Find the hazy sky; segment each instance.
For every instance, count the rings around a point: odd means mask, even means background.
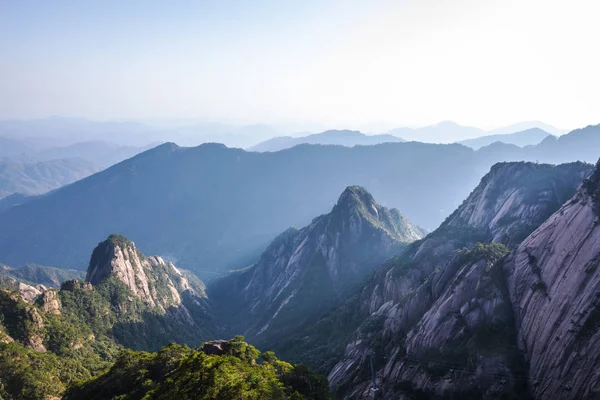
[[[0,0],[0,118],[28,118],[55,115],[95,118],[201,117],[216,120],[277,123],[286,122],[341,124],[381,122],[422,125],[450,119],[463,124],[490,127],[526,120],[541,120],[565,129],[600,122],[600,61],[598,24],[599,0],[407,0],[386,1],[370,0],[182,1]]]

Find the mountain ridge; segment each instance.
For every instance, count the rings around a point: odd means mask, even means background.
[[[507,144],[513,144],[522,147],[530,145],[534,146],[542,142],[546,138],[553,135],[539,128],[531,128],[526,130],[512,133],[487,135],[476,138],[463,140],[456,143],[458,143],[470,147],[476,150],[482,147],[490,145],[495,142],[499,142]]]
[[[167,144],[145,152],[92,176],[0,213],[0,222],[5,228],[0,234],[1,262],[18,267],[30,263],[79,269],[85,269],[87,255],[84,251],[112,232],[121,232],[133,238],[144,252],[175,259],[181,267],[203,271],[205,278],[254,263],[270,240],[289,226],[304,226],[315,216],[327,211],[344,188],[353,184],[365,186],[385,205],[401,209],[410,220],[427,229],[434,229],[451,210],[455,209],[493,164],[499,161],[534,160],[553,162],[596,159],[595,144],[600,145],[599,126],[591,126],[529,148],[506,147],[474,151],[459,144],[437,145],[410,142],[351,147],[301,145],[273,153],[256,153],[212,143],[189,149]],[[152,234],[157,224],[165,232],[161,235]],[[36,235],[43,235],[47,240],[39,241]],[[210,197],[205,193],[211,187]]]
[[[561,215],[562,202],[580,191],[576,186],[594,170],[584,164],[576,163],[556,167],[530,163],[506,163],[496,165],[465,201],[437,230],[413,245],[400,257],[379,269],[371,282],[365,286],[355,307],[362,308],[363,321],[377,321],[377,330],[365,330],[361,324],[346,342],[345,355],[329,373],[330,382],[342,399],[368,391],[370,384],[365,373],[364,354],[370,349],[392,355],[376,365],[378,384],[383,386],[382,400],[396,399],[418,394],[432,396],[493,397],[526,394],[528,390],[524,380],[528,373],[527,356],[511,334],[519,327],[519,321],[513,317],[510,282],[505,284],[503,261],[511,249],[519,249],[554,216]],[[566,186],[561,199],[550,194],[559,183]],[[516,236],[507,234],[515,222],[525,229]],[[441,384],[453,371],[459,371],[448,385]],[[502,376],[504,383],[498,384],[492,376]],[[546,183],[529,186],[529,181]],[[394,387],[389,381],[402,382]],[[565,181],[565,173],[572,177]]]
[[[310,225],[300,229],[290,228],[277,237],[266,249],[258,263],[249,268],[217,280],[209,286],[209,296],[226,322],[224,329],[229,332],[240,331],[251,340],[258,344],[266,344],[278,340],[311,321],[348,297],[373,270],[376,265],[390,256],[398,253],[409,243],[422,237],[423,231],[411,224],[396,210],[390,210],[377,204],[371,194],[360,186],[350,186],[344,190],[331,212],[315,218]]]
[[[248,148],[249,151],[262,152],[270,152],[282,150],[302,144],[339,145],[352,147],[358,145],[371,145],[389,142],[403,142],[403,139],[390,134],[384,134],[368,135],[364,134],[359,131],[349,130],[329,130],[323,132],[301,137],[281,136],[272,138]]]

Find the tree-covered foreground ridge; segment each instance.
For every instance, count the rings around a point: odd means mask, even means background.
[[[315,374],[302,365],[293,365],[277,359],[273,352],[260,353],[256,348],[244,342],[244,338],[239,336],[227,341],[207,342],[195,350],[186,345],[168,344],[156,352],[137,351],[126,349],[96,325],[84,322],[72,313],[58,314],[42,300],[35,304],[29,304],[22,300],[17,292],[2,290],[0,294],[0,307],[2,318],[0,334],[0,399],[192,399],[330,399],[326,378]],[[81,301],[91,308],[83,312],[103,316],[102,294],[94,301],[92,296]],[[68,305],[70,294],[62,294],[63,303]]]
[[[137,250],[132,242],[120,235],[112,235],[97,246],[92,255],[86,279],[66,281],[58,289],[26,284],[6,275],[0,279],[0,399],[41,399],[45,400],[70,399],[329,399],[327,380],[301,365],[294,365],[278,360],[273,352],[261,353],[238,336],[230,340],[206,341],[214,333],[204,328],[208,319],[204,286],[198,280],[159,257],[146,256]]]
[[[256,348],[244,342],[243,336],[238,336],[228,341],[214,341],[203,344],[199,350],[194,350],[185,345],[171,344],[154,353],[126,350],[121,353],[112,367],[102,374],[87,381],[73,384],[67,391],[64,399],[188,399],[208,400],[213,399],[330,399],[327,382],[324,377],[314,374],[302,365],[293,365],[277,359],[273,352],[260,353]]]

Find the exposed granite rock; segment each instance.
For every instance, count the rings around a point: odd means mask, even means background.
[[[2,329],[0,327],[0,343],[5,343],[5,344],[9,343],[14,342],[14,339],[10,336]]]
[[[26,318],[32,323],[33,327],[30,332],[25,339],[25,344],[29,346],[36,351],[42,352],[46,352],[46,349],[44,345],[44,336],[43,334],[44,322],[42,317],[36,308],[32,306],[25,307]]]
[[[582,187],[575,196],[524,241],[510,257],[505,266],[509,291],[516,320],[519,347],[525,352],[530,365],[529,379],[533,396],[539,399],[594,399],[600,397],[600,218],[595,212],[595,204],[590,193]]]
[[[499,242],[513,248],[558,209],[564,200],[572,196],[579,184],[593,170],[590,165],[579,163],[555,166],[526,163],[502,163],[493,167],[467,199],[436,231],[412,245],[402,255],[382,266],[363,289],[360,298],[361,311],[369,316],[356,330],[347,343],[344,357],[329,373],[329,381],[339,397],[346,398],[360,398],[368,395],[369,386],[368,353],[374,348],[379,358],[375,360],[378,381],[381,386],[380,397],[386,399],[411,398],[418,396],[499,397],[527,393],[527,375],[524,371],[523,351],[510,341],[513,317],[510,306],[510,299],[502,277],[502,268],[497,267],[498,258],[491,267],[486,257],[467,260],[457,251],[466,248],[476,251],[476,242]],[[491,352],[481,334],[490,331],[487,336],[494,345]],[[376,320],[378,329],[366,329]]]
[[[221,355],[225,352],[225,348],[224,348],[228,341],[224,340],[214,340],[202,344],[201,348],[200,349],[201,351],[208,355]]]
[[[6,335],[11,339],[4,340],[17,340],[37,351],[42,352],[46,351],[44,344],[44,322],[42,317],[36,307],[24,301],[19,293],[5,290],[0,290],[0,313],[3,317],[2,322],[6,331]]]
[[[59,295],[57,290],[53,289],[48,289],[43,292],[38,298],[37,303],[45,312],[56,315],[61,315],[61,303]]]
[[[489,173],[482,178],[481,182],[464,203],[443,223],[441,227],[467,228],[488,232],[492,241],[505,243],[510,246],[518,244],[542,222],[570,198],[581,183],[593,170],[592,165],[581,163],[572,163],[555,166],[531,163],[498,163],[492,167]]]
[[[219,305],[221,318],[225,322],[224,327],[231,335],[241,333],[258,345],[288,336],[342,302],[367,279],[376,266],[392,255],[399,254],[408,244],[422,237],[422,230],[414,226],[395,209],[388,209],[377,204],[371,195],[361,187],[351,186],[344,191],[330,213],[315,218],[310,225],[302,229],[290,228],[274,240],[263,254],[257,264],[248,269],[231,275],[213,284],[209,289],[210,298]]]
[[[118,292],[119,296],[111,299],[111,307],[121,316],[125,317],[126,322],[121,322],[119,329],[123,332],[133,332],[144,337],[137,339],[128,333],[122,335],[117,339],[125,345],[136,348],[144,348],[166,344],[164,340],[174,340],[194,345],[207,338],[211,337],[214,324],[203,284],[200,280],[185,271],[181,271],[172,264],[157,256],[144,256],[130,240],[121,235],[112,234],[95,248],[92,254],[87,274],[89,288],[110,288]],[[65,282],[62,287],[87,285],[80,282]]]
[[[192,289],[189,282],[179,270],[171,263],[164,260],[158,256],[145,256],[137,250],[133,242],[119,235],[112,235],[105,241],[100,243],[93,251],[86,279],[94,285],[104,281],[109,278],[114,278],[126,285],[132,293],[150,307],[159,309],[163,311],[172,306],[179,306],[182,302],[181,293]]]
[[[26,302],[33,303],[35,300],[42,292],[45,288],[43,286],[37,287],[26,284],[22,282],[18,282],[18,290],[21,296]]]

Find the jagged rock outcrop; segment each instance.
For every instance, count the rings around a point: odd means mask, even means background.
[[[571,197],[578,186],[592,171],[591,166],[581,163],[563,164],[556,167],[531,163],[498,163],[492,167],[489,173],[482,178],[481,182],[462,205],[443,223],[441,227],[479,231],[495,241],[511,246],[519,243],[540,224]]]
[[[165,340],[195,344],[209,337],[212,330],[212,319],[203,283],[197,278],[185,271],[181,271],[172,264],[157,256],[146,256],[137,249],[132,241],[121,235],[113,234],[97,246],[92,253],[87,274],[88,282],[72,281],[63,283],[62,289],[74,289],[93,290],[98,287],[116,285],[122,287],[117,289],[121,295],[111,300],[113,309],[130,322],[118,327],[123,333],[118,339],[121,343],[134,348],[153,348],[165,344]],[[142,338],[134,338],[139,334]]]
[[[52,314],[57,315],[61,314],[61,303],[59,294],[57,290],[53,289],[47,289],[38,297],[37,302],[40,307],[46,312]]]
[[[525,240],[509,257],[504,267],[516,322],[518,344],[525,354],[530,367],[528,376],[532,396],[537,399],[600,399],[600,217],[598,213],[598,189],[600,185],[600,161],[595,173],[566,204]]]
[[[200,348],[200,350],[204,353],[208,355],[222,355],[225,351],[225,346],[228,342],[225,340],[213,340],[202,344]]]
[[[44,321],[36,307],[24,301],[18,292],[13,292],[2,289],[0,292],[0,315],[2,315],[2,324],[8,337],[4,339],[8,341],[17,340],[39,352],[46,352],[46,348],[44,345]]]
[[[376,266],[390,256],[397,254],[409,243],[422,237],[422,230],[414,226],[395,209],[388,209],[377,204],[371,195],[361,187],[351,186],[344,191],[330,213],[314,219],[310,225],[302,229],[290,228],[274,240],[263,254],[259,262],[251,268],[231,275],[213,284],[209,289],[210,298],[218,305],[220,320],[224,320],[224,328],[232,334],[242,333],[255,343],[268,345],[271,339],[284,337],[309,322],[314,320],[341,302],[366,279]]]
[[[41,285],[35,286],[29,285],[19,281],[18,285],[18,289],[19,293],[23,299],[27,302],[32,303],[46,288]]]
[[[504,281],[501,262],[503,256],[558,209],[564,200],[572,196],[579,184],[593,170],[590,165],[579,163],[556,166],[527,163],[502,163],[493,167],[467,199],[436,231],[412,245],[400,256],[382,266],[363,289],[358,302],[360,309],[356,311],[367,316],[347,343],[344,356],[329,373],[330,383],[341,398],[367,396],[369,388],[368,353],[374,349],[376,353],[375,363],[381,398],[392,399],[433,396],[465,398],[493,398],[527,393],[527,377],[523,351],[517,347],[512,335],[514,324],[509,292]]]
[[[192,289],[186,277],[171,263],[164,260],[158,256],[145,256],[135,247],[134,243],[123,236],[113,234],[106,240],[98,245],[93,251],[88,270],[86,280],[95,285],[109,278],[113,278],[123,283],[130,289],[132,293],[150,307],[164,310],[172,306],[179,306],[182,302],[181,293]]]

